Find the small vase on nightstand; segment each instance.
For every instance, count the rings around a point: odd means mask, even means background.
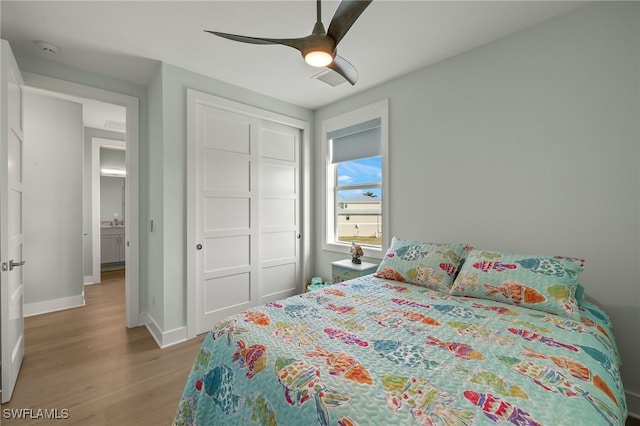
[[[360,259],[364,254],[363,250],[360,245],[356,245],[353,241],[351,247],[352,263],[357,264],[361,264],[362,262]]]

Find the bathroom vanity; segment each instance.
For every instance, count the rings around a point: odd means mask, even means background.
[[[121,225],[115,226],[101,226],[101,264],[121,263],[125,261],[125,226]]]

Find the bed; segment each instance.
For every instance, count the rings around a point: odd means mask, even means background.
[[[247,310],[218,322],[205,338],[189,375],[175,417],[176,425],[383,425],[480,425],[501,423],[523,425],[624,425],[627,412],[619,369],[620,363],[610,319],[604,311],[586,299],[578,277],[584,262],[577,258],[530,256],[479,250],[456,244],[431,244],[394,239],[376,273]]]

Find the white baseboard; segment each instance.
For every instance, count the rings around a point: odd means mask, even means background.
[[[141,321],[146,327],[158,345],[162,349],[183,342],[187,340],[187,331],[186,327],[182,327],[165,332],[163,332],[149,313],[146,312],[141,315]]]
[[[627,391],[626,396],[628,412],[629,416],[640,420],[640,395]]]
[[[84,276],[84,277],[83,281],[84,285],[98,284],[100,280],[96,281],[94,280],[94,276]]]
[[[85,305],[84,292],[80,295],[44,301],[25,304],[23,307],[24,317],[28,317],[43,314],[49,313],[72,308],[81,307]]]

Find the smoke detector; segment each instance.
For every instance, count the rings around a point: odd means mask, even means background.
[[[40,49],[41,50],[45,52],[54,54],[58,53],[59,49],[58,47],[52,44],[42,41],[35,41],[36,44]]]

